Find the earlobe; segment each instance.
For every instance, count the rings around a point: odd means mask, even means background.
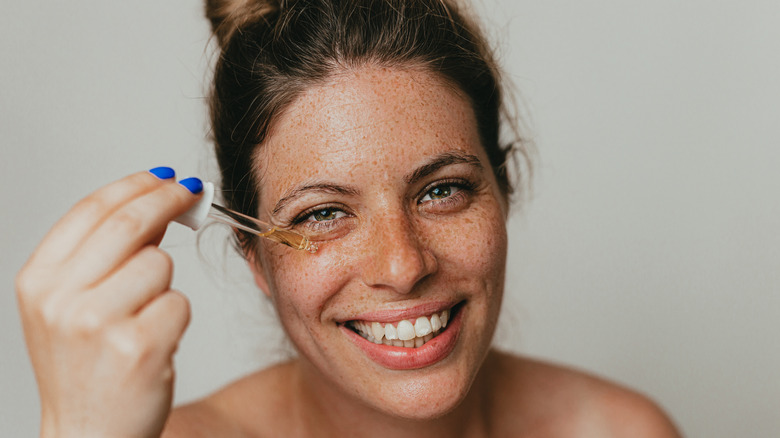
[[[246,258],[249,267],[254,279],[255,283],[258,287],[266,296],[270,298],[270,291],[266,277],[261,265],[256,259],[254,254],[249,254]]]

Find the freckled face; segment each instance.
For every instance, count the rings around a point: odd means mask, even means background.
[[[268,139],[255,156],[260,182],[260,217],[305,233],[320,241],[316,255],[268,242],[259,243],[255,278],[274,303],[281,321],[300,353],[307,383],[320,394],[369,405],[382,411],[410,418],[433,418],[451,410],[464,398],[490,346],[502,298],[506,255],[505,206],[477,133],[475,117],[467,100],[438,77],[423,71],[365,67],[333,78],[328,84],[312,88],[297,98],[275,122]],[[451,322],[419,349],[372,343],[361,336],[359,326],[371,327],[373,322],[398,326],[401,320],[414,321],[447,311]]]

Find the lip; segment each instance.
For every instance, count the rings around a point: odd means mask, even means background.
[[[342,332],[372,360],[385,368],[396,370],[411,370],[430,366],[443,360],[453,351],[459,337],[464,306],[453,307],[454,315],[444,330],[434,338],[417,348],[397,347],[374,343],[367,340],[343,324],[338,325]],[[377,313],[370,313],[370,317],[377,317]],[[385,322],[393,322],[398,320],[394,319]],[[419,311],[413,315],[420,315]],[[445,306],[442,310],[449,308]],[[396,313],[392,313],[394,318]],[[379,322],[384,321],[372,320]]]
[[[391,323],[406,319],[412,321],[418,317],[422,316],[426,316],[456,307],[458,303],[439,301],[421,304],[413,307],[395,310],[385,310],[366,312],[350,317],[348,320],[339,321],[339,323],[345,323],[348,321],[364,321],[386,323]]]

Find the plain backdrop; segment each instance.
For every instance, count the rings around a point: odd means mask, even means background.
[[[532,199],[515,209],[511,222],[506,304],[496,342],[502,348],[571,365],[624,383],[654,398],[668,411],[688,437],[777,437],[780,407],[780,273],[780,3],[775,0],[713,1],[573,1],[481,0],[476,4],[508,75],[522,95],[532,136],[539,151]],[[5,3],[0,18],[0,125],[2,198],[0,272],[4,292],[0,296],[0,436],[34,436],[38,431],[39,400],[25,349],[13,291],[13,277],[48,228],[77,200],[101,185],[135,171],[161,165],[173,165],[181,176],[215,177],[207,137],[204,82],[212,62],[208,29],[198,0],[114,2],[79,0]],[[163,246],[176,260],[175,286],[191,297],[194,318],[178,354],[177,403],[203,396],[229,381],[284,356],[286,349],[270,308],[253,285],[242,261],[230,250],[224,229],[213,227],[198,235],[172,224]]]

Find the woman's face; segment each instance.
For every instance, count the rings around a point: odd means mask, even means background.
[[[505,226],[506,206],[480,142],[473,111],[466,98],[435,76],[424,71],[365,67],[339,75],[299,96],[275,122],[266,143],[256,154],[261,218],[319,239],[319,249],[314,255],[271,242],[260,242],[256,256],[255,276],[258,284],[272,299],[287,333],[301,354],[303,368],[318,392],[365,403],[385,412],[411,418],[432,418],[451,410],[465,396],[489,348],[502,300],[507,240]]]

